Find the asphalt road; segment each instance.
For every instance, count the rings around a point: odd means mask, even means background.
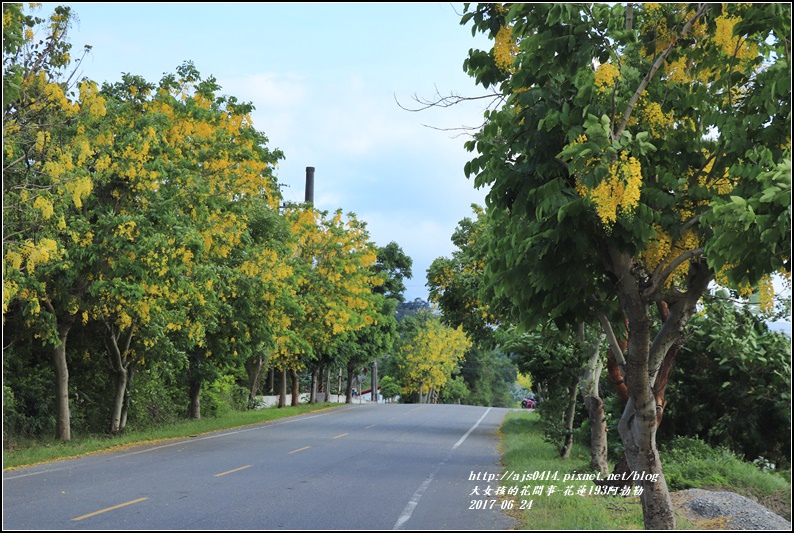
[[[364,530],[411,529],[499,530],[512,528],[514,522],[502,511],[499,499],[483,496],[488,476],[500,473],[496,431],[508,409],[447,405],[355,404],[264,424],[112,453],[100,454],[9,471],[3,474],[3,530]]]

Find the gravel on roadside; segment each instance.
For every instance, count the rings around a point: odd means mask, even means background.
[[[792,530],[792,524],[788,521],[747,497],[728,491],[711,491],[700,489],[690,489],[671,493],[671,498],[675,507],[702,529],[739,530]]]

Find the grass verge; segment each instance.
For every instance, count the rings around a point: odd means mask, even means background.
[[[13,450],[3,450],[3,470],[6,470],[101,452],[116,451],[137,445],[189,437],[212,432],[257,424],[283,418],[326,409],[344,406],[337,403],[300,404],[298,407],[272,408],[239,412],[230,412],[222,417],[197,420],[188,420],[163,427],[140,431],[126,431],[119,436],[96,435],[78,436],[69,441],[63,442],[57,440],[47,441],[37,440],[17,443]]]
[[[519,520],[519,529],[542,530],[608,530],[643,529],[643,520],[641,506],[637,497],[620,498],[589,493],[597,487],[592,481],[563,481],[564,476],[576,473],[589,473],[589,449],[577,444],[573,446],[570,458],[566,460],[560,458],[558,449],[544,440],[537,413],[523,411],[508,413],[501,428],[501,448],[503,465],[506,472],[525,473],[550,472],[552,476],[556,473],[559,479],[547,481],[527,481],[514,484],[519,486],[519,492],[527,486],[533,491],[544,491],[530,496],[507,496],[517,501],[533,500],[531,509],[520,510],[513,516]],[[585,487],[585,495],[579,495],[580,487]],[[549,493],[552,486],[555,492]]]
[[[544,440],[538,414],[524,411],[508,412],[500,431],[502,460],[505,472],[523,473],[544,472],[557,473],[558,480],[510,482],[507,489],[516,484],[519,491],[528,485],[532,491],[539,490],[543,493],[526,496],[507,494],[504,498],[514,500],[512,512],[520,529],[539,530],[606,530],[645,529],[640,501],[637,496],[619,497],[595,494],[595,484],[591,481],[563,481],[565,474],[590,473],[590,449],[575,443],[569,460],[560,459],[558,448]],[[671,492],[691,488],[732,491],[755,500],[790,521],[791,517],[791,493],[790,472],[775,473],[765,472],[750,463],[743,462],[727,450],[715,449],[696,439],[678,439],[662,449],[661,454],[666,479]],[[676,513],[677,530],[704,529],[704,523],[692,521],[682,514]],[[521,501],[533,500],[531,509],[519,510]],[[584,495],[579,495],[580,488],[584,487]],[[551,485],[555,491],[549,494]]]

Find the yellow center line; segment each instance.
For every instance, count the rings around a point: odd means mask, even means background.
[[[346,436],[350,433],[345,433],[338,435],[332,438],[336,439],[344,436]]]
[[[215,477],[219,477],[224,475],[242,470],[243,470],[252,466],[253,465],[245,465],[247,466],[240,467],[235,469],[220,473],[214,475]]]
[[[79,521],[91,517],[113,510],[147,500],[148,498],[144,497],[124,503],[97,511],[84,515],[77,517],[72,519],[72,521]]]
[[[305,446],[305,447],[288,452],[288,454],[290,454],[305,450],[311,448],[311,446]]]

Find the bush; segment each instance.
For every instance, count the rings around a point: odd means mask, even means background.
[[[176,380],[174,367],[166,363],[154,363],[146,368],[137,370],[130,385],[130,404],[129,408],[127,426],[138,430],[170,424],[184,418],[187,411],[187,392],[174,385]]]
[[[690,335],[677,357],[666,392],[667,405],[657,437],[660,443],[679,435],[697,437],[713,445],[726,446],[748,461],[763,457],[779,466],[788,466],[791,460],[791,344],[789,336],[770,331],[762,319],[743,309],[717,299],[707,300],[704,316],[696,315],[690,321],[688,329]]]
[[[216,417],[224,415],[231,411],[245,411],[248,407],[248,401],[249,391],[244,387],[237,384],[234,376],[228,375],[219,378],[209,384],[209,386],[202,388],[201,401],[201,408],[202,416]]]

